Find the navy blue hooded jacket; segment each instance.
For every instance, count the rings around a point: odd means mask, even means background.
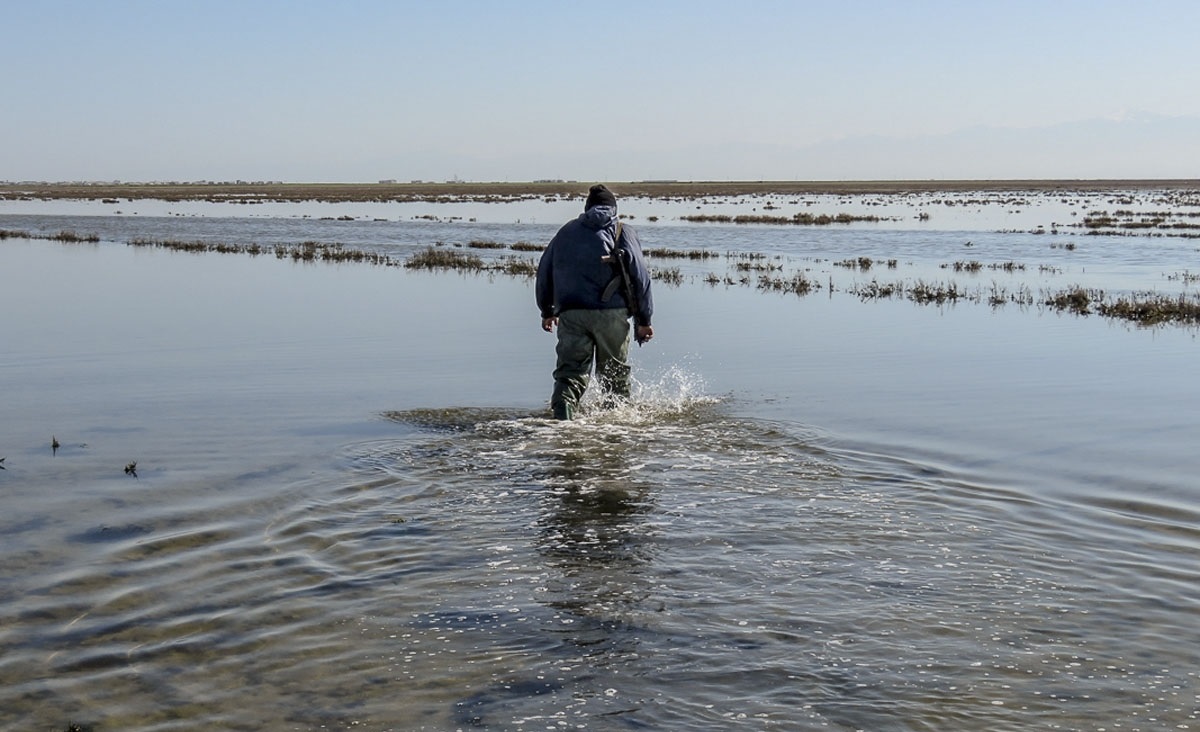
[[[536,286],[536,299],[543,318],[553,317],[565,310],[627,308],[622,289],[618,288],[607,302],[602,301],[603,292],[616,273],[615,267],[601,260],[613,250],[616,219],[616,208],[599,204],[587,210],[559,230],[543,253],[539,264]],[[634,322],[640,326],[650,326],[653,311],[650,278],[636,233],[631,227],[622,224],[621,246],[629,252],[629,273],[635,301]]]

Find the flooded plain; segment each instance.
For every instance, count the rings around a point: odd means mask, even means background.
[[[655,256],[656,341],[634,352],[635,404],[561,424],[546,420],[554,339],[540,331],[529,278],[496,270],[418,270],[403,263],[429,247],[475,254],[485,262],[537,256],[513,244],[546,242],[579,201],[231,204],[143,201],[0,201],[0,339],[0,728],[187,731],[191,729],[540,730],[554,729],[1133,730],[1200,729],[1200,467],[1195,325],[1148,326],[1048,305],[1049,295],[1076,287],[1114,297],[1151,292],[1191,298],[1200,245],[1187,228],[1093,230],[1069,224],[1103,210],[1120,222],[1170,210],[1168,221],[1188,223],[1195,204],[1123,192],[976,199],[839,197],[624,202],[621,208]],[[380,253],[389,263],[296,261],[271,250],[316,241]],[[878,215],[879,220],[820,226],[686,220],[690,216],[785,216],[797,213]],[[863,295],[870,282],[936,285],[978,295],[933,302]],[[264,253],[188,253],[145,244],[165,241],[260,245]],[[800,275],[813,286],[803,293],[770,286]],[[94,243],[47,240],[63,230],[96,237]],[[996,291],[1033,297],[992,301]]]

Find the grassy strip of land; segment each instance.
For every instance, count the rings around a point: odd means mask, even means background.
[[[447,202],[469,200],[476,201],[584,199],[592,181],[554,181],[546,182],[277,183],[232,182],[158,183],[9,183],[0,185],[0,199],[91,199],[112,202],[141,199],[215,201],[247,203],[269,201],[373,202],[394,201]],[[1200,191],[1200,179],[1175,179],[1067,180],[941,180],[829,181],[651,181],[609,182],[609,186],[621,197],[692,200],[701,198],[767,195],[897,195],[930,193],[1015,192],[1069,193],[1144,190]]]

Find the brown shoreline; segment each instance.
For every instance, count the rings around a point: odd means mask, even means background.
[[[567,182],[439,183],[37,183],[0,185],[0,200],[30,199],[149,199],[172,200],[378,202],[481,200],[485,199],[584,198],[591,182]],[[1200,179],[1066,179],[1058,180],[895,180],[873,181],[657,181],[607,182],[622,197],[665,199],[768,195],[892,195],[993,192],[1066,193],[1148,190],[1175,191],[1200,191]]]

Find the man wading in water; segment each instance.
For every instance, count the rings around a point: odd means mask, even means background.
[[[604,185],[591,186],[582,215],[562,226],[540,257],[535,294],[544,332],[551,332],[558,326],[557,360],[551,404],[554,418],[571,420],[586,389],[593,364],[600,387],[609,401],[627,400],[630,395],[630,367],[628,361],[631,315],[634,323],[634,337],[640,345],[653,338],[651,282],[636,233],[618,220],[616,196]]]

